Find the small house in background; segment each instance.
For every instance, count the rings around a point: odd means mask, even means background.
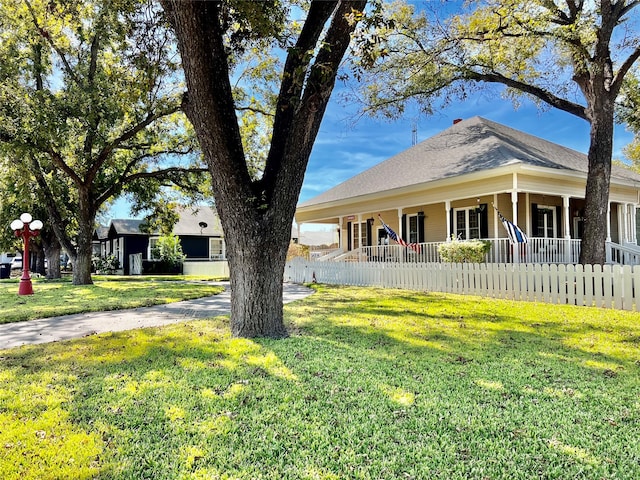
[[[125,274],[144,273],[137,270],[141,267],[132,264],[132,259],[136,258],[150,261],[157,260],[153,255],[153,250],[160,237],[160,233],[147,233],[140,230],[143,220],[135,219],[112,219],[108,226],[100,226],[94,233],[94,254],[105,258],[112,255],[118,259],[121,272]],[[185,256],[185,262],[194,261],[217,261],[226,259],[224,236],[220,220],[215,209],[207,206],[181,208],[179,212],[179,219],[171,232],[180,238],[182,249]]]

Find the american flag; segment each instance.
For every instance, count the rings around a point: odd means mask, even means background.
[[[499,218],[507,232],[509,239],[511,243],[528,243],[528,238],[526,234],[515,224],[506,219],[499,211],[494,204],[494,208],[498,214]]]
[[[379,214],[379,219],[383,226],[389,237],[402,246],[407,247],[412,249],[418,253],[420,253],[420,245],[417,243],[408,243],[397,235],[382,219]]]

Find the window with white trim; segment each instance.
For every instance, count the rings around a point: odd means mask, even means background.
[[[155,247],[157,246],[158,238],[159,237],[150,237],[149,239],[148,254],[148,259],[153,260],[160,260],[159,256],[153,254],[156,252]]]
[[[469,207],[465,208],[455,208],[453,217],[454,223],[453,228],[457,238],[463,240],[477,239],[481,237],[481,214],[478,212],[476,207]]]
[[[367,228],[367,223],[365,222],[360,223],[354,222],[352,225],[352,239],[353,249],[357,249],[361,246],[365,246],[368,245]],[[362,225],[362,238],[360,238],[360,225]]]
[[[407,237],[409,243],[419,243],[418,222],[418,214],[414,215],[408,215],[408,233]]]
[[[536,214],[537,216],[537,227],[536,236],[546,238],[557,238],[556,224],[556,208],[552,206],[548,206],[538,205]]]
[[[222,238],[209,238],[209,258],[212,260],[219,260],[224,259],[224,247]]]

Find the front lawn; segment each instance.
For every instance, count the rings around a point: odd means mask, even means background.
[[[165,327],[93,336],[79,340],[0,351],[0,479],[70,478],[131,479],[547,479],[640,479],[640,315],[633,313],[381,289],[316,286],[319,293],[284,307],[292,337],[281,341],[230,339],[226,317]]]
[[[219,286],[211,285],[205,282],[197,283],[181,281],[176,281],[178,277],[165,278],[159,277],[106,277],[96,276],[93,285],[81,286],[73,286],[68,279],[52,281],[41,279],[32,279],[34,295],[22,296],[17,294],[19,286],[17,280],[8,280],[0,281],[0,324],[77,313],[134,308],[174,302],[218,294],[224,289]]]

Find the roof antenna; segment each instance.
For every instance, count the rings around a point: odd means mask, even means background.
[[[412,146],[415,146],[417,143],[417,124],[415,121],[412,126]]]

